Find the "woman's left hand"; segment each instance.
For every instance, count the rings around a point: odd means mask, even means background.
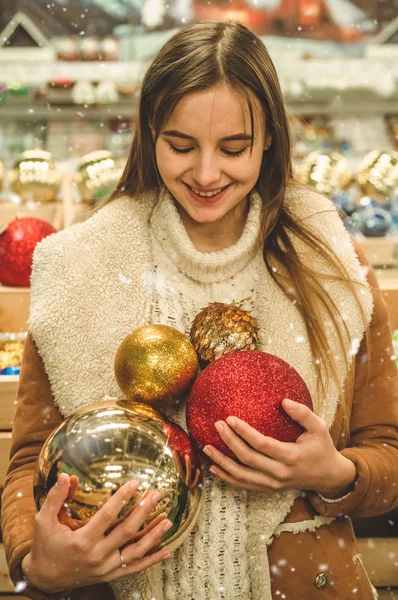
[[[270,437],[266,437],[243,421],[235,417],[228,417],[226,422],[219,421],[215,425],[223,441],[234,453],[242,464],[226,456],[212,446],[205,446],[204,451],[215,464],[210,469],[213,473],[232,485],[249,490],[261,491],[295,489],[316,491],[328,497],[338,497],[344,494],[354,482],[356,477],[356,468],[353,462],[342,455],[335,447],[325,421],[316,415],[305,405],[287,400],[283,400],[283,409],[294,420],[301,424],[305,431],[294,443],[281,442]]]

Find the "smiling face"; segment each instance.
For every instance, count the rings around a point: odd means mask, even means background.
[[[257,100],[253,97],[254,111],[254,136],[252,152],[250,151],[251,139],[251,124],[249,110],[245,96],[224,84],[204,91],[186,95],[177,104],[168,121],[162,128],[156,143],[156,156],[159,173],[164,183],[175,199],[182,219],[189,232],[197,225],[217,224],[217,230],[225,235],[226,231],[232,221],[240,220],[244,226],[247,195],[257,183],[264,151],[270,143],[269,136],[265,136],[265,125],[263,113]]]

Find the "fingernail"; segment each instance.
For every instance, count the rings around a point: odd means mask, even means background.
[[[230,425],[232,427],[236,427],[237,423],[237,419],[233,417],[228,417],[227,420],[228,425]]]
[[[159,492],[155,492],[154,494],[153,492],[152,499],[153,503],[157,504],[161,498],[161,494]]]
[[[216,474],[216,469],[214,467],[210,467],[210,469],[209,469],[211,473]]]
[[[294,407],[296,403],[292,401],[289,399],[285,399],[284,402],[286,407],[288,408],[292,408]]]
[[[210,446],[206,446],[203,448],[203,452],[208,455],[211,455],[211,450]]]
[[[162,557],[164,560],[168,559],[173,555],[169,552],[167,552],[163,554]]]
[[[168,520],[163,524],[162,531],[163,533],[167,532],[172,526],[174,524],[170,521]]]
[[[62,473],[58,476],[57,485],[59,486],[63,485],[67,479],[67,477],[68,477],[66,473]]]
[[[129,481],[128,488],[128,492],[131,493],[132,493],[137,490],[139,485],[138,482],[134,481],[130,482]]]
[[[222,432],[224,431],[224,425],[222,421],[219,421],[215,423],[215,428],[216,426],[217,431]]]

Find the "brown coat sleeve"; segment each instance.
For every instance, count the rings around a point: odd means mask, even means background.
[[[34,528],[34,519],[37,511],[33,496],[33,476],[38,455],[44,442],[50,434],[62,421],[62,416],[55,406],[45,370],[32,336],[28,333],[25,346],[17,395],[17,403],[13,426],[10,460],[2,498],[2,506],[1,523],[6,556],[10,571],[10,576],[14,583],[24,580],[20,566],[22,559],[30,550]],[[23,592],[30,597],[39,599],[48,597],[37,590],[29,588]]]
[[[26,340],[17,396],[17,404],[13,427],[10,461],[2,499],[1,523],[5,550],[11,578],[15,584],[23,579],[21,568],[22,559],[30,550],[33,537],[35,515],[37,511],[33,496],[33,475],[37,458],[44,442],[50,434],[64,419],[54,404],[53,397],[44,365],[30,332]],[[72,600],[113,600],[113,595],[107,583],[73,589],[69,595]],[[47,594],[29,585],[23,592],[24,595],[35,600],[55,600],[65,593]]]
[[[364,339],[355,360],[355,381],[350,424],[350,437],[348,447],[342,450],[342,454],[355,463],[358,477],[354,490],[343,501],[331,503],[324,502],[315,492],[309,492],[308,498],[319,514],[332,517],[346,514],[357,517],[370,517],[390,511],[398,506],[398,376],[392,343],[392,335],[386,306],[374,272],[358,243],[353,242],[361,264],[367,269],[367,278],[371,286],[374,300],[374,309],[370,327],[370,350],[368,354]]]

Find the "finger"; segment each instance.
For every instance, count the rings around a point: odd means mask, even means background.
[[[218,466],[213,466],[209,469],[212,473],[221,479],[234,486],[243,489],[254,491],[263,491],[268,487],[264,485],[251,484],[240,480],[236,478],[229,474],[220,467]],[[268,489],[272,489],[271,487]]]
[[[84,527],[84,533],[93,540],[93,544],[99,542],[103,537],[105,533],[116,519],[121,511],[136,492],[140,484],[134,480],[121,486],[117,491],[104,505],[90,520]]]
[[[110,553],[114,550],[123,546],[127,543],[134,539],[142,525],[157,505],[161,496],[158,492],[150,494],[135,505],[134,509],[127,519],[116,526],[106,537],[103,543],[104,552]]]
[[[71,476],[70,477],[70,483],[69,492],[66,500],[66,504],[68,504],[73,498],[78,486],[79,482],[79,480],[77,476],[73,475]]]
[[[281,467],[280,463],[273,459],[266,456],[266,454],[256,450],[250,445],[250,446],[240,437],[234,433],[233,429],[223,422],[218,422],[215,424],[220,436],[225,443],[234,453],[241,463],[254,469],[276,476]],[[265,437],[257,431],[253,430],[258,438],[259,440]],[[248,428],[252,429],[250,426],[243,422]]]
[[[282,405],[285,411],[290,417],[301,425],[309,432],[316,433],[324,430],[326,425],[325,421],[319,417],[307,406],[298,402],[295,402],[288,399],[284,399]]]
[[[298,449],[294,443],[280,441],[262,434],[244,421],[236,417],[228,417],[227,420],[228,425],[255,450],[260,453],[279,463],[287,465],[294,464],[297,459]]]
[[[164,535],[170,530],[173,525],[172,521],[164,520],[160,523],[148,533],[137,541],[124,547],[123,550],[123,555],[128,565],[131,561],[140,559],[150,552],[153,553],[158,550]]]
[[[51,488],[43,505],[41,508],[40,513],[41,517],[45,519],[58,522],[58,515],[62,508],[68,495],[69,489],[69,476],[65,473],[61,473],[58,477],[57,483]]]
[[[165,549],[159,551],[155,554],[149,555],[139,560],[132,563],[125,568],[120,567],[116,569],[110,574],[104,577],[104,581],[109,582],[115,579],[126,575],[138,573],[158,563],[171,557],[171,552]]]
[[[165,516],[161,514],[156,517],[147,525],[135,535],[135,537],[130,541],[136,542],[153,529],[161,522],[165,520]]]
[[[258,471],[237,463],[229,457],[226,456],[215,448],[211,446],[205,446],[206,452],[215,463],[223,469],[227,474],[240,481],[251,485],[253,484],[262,486],[266,486],[269,479],[264,473]]]

